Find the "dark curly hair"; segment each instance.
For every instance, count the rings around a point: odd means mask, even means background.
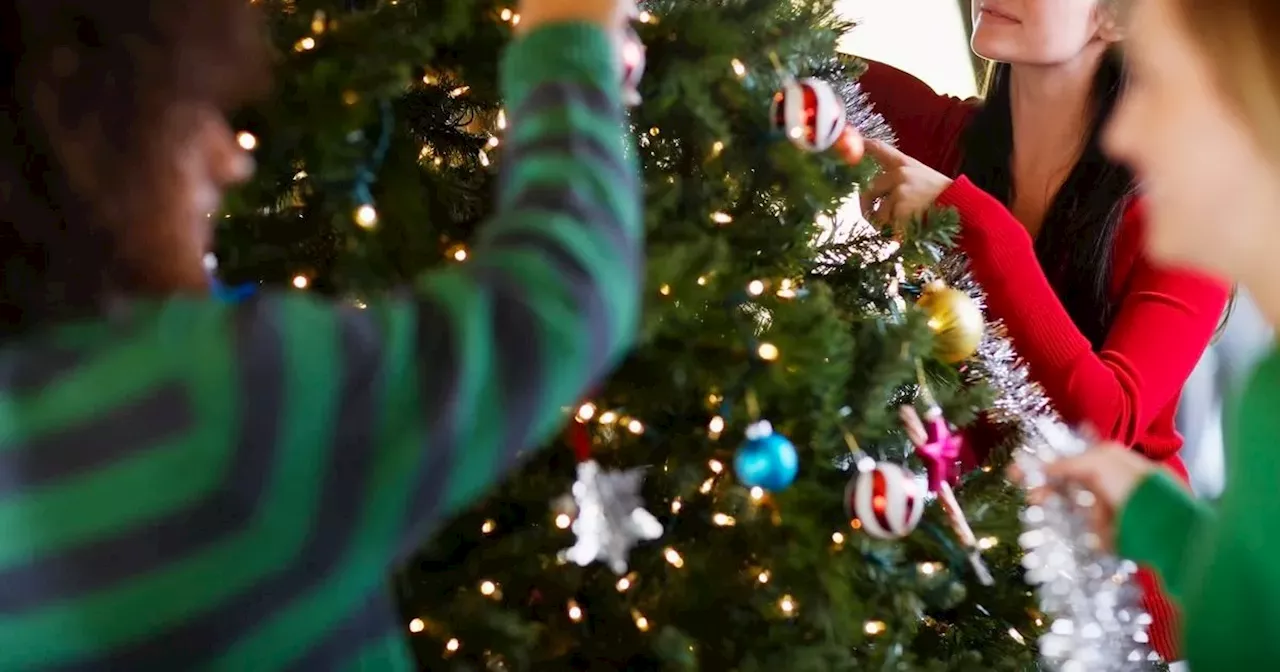
[[[0,215],[0,335],[11,335],[44,323],[97,313],[119,292],[163,292],[145,258],[160,246],[145,242],[164,224],[147,215],[165,195],[171,180],[165,168],[190,120],[178,111],[190,108],[229,110],[266,91],[270,59],[259,11],[247,0],[0,0]]]

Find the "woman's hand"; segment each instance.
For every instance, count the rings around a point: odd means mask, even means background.
[[[1045,472],[1050,488],[1059,489],[1075,486],[1089,490],[1096,498],[1093,513],[1094,532],[1108,545],[1114,540],[1116,519],[1137,486],[1160,466],[1139,453],[1118,444],[1101,444],[1078,456],[1060,460],[1048,465]],[[1011,469],[1010,476],[1016,481],[1023,481],[1019,470]],[[1042,497],[1044,492],[1032,492],[1033,501]]]
[[[922,215],[930,209],[938,197],[952,184],[953,180],[881,141],[867,140],[865,152],[876,160],[883,172],[875,178],[861,197],[862,210],[870,220],[880,225],[905,223],[915,216]],[[879,208],[873,213],[871,208],[876,200],[880,200]]]
[[[636,10],[636,0],[520,0],[518,7],[520,21],[516,30],[527,31],[544,24],[568,22],[585,22],[596,23],[610,30],[620,30],[629,18],[634,17]]]

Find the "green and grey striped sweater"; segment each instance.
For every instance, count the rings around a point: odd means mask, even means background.
[[[642,229],[638,169],[624,151],[626,135],[612,44],[604,30],[582,23],[540,27],[514,43],[504,56],[503,81],[511,125],[497,208],[467,263],[422,277],[413,291],[360,311],[297,294],[266,295],[236,306],[182,299],[135,305],[124,318],[58,326],[0,350],[0,670],[250,670],[407,669],[410,661],[387,585],[388,570],[402,551],[424,540],[440,521],[481,494],[515,463],[518,451],[547,440],[570,405],[620,358],[636,331],[642,266]]]

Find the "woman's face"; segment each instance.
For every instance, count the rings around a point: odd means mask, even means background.
[[[1190,40],[1168,0],[1135,0],[1127,46],[1132,80],[1106,130],[1105,143],[1109,154],[1135,169],[1149,206],[1147,249],[1153,257],[1166,262],[1193,266],[1209,272],[1237,279],[1267,277],[1280,249],[1280,227],[1275,226],[1276,213],[1280,211],[1280,172],[1265,157],[1243,121],[1215,85],[1209,64]]]
[[[1109,13],[1099,6],[1099,0],[974,0],[972,5],[974,28],[971,45],[975,53],[990,60],[1025,65],[1055,65],[1068,62],[1083,52],[1087,46],[1099,40],[1107,40],[1110,28]]]

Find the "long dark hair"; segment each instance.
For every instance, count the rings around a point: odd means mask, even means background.
[[[1132,172],[1105,157],[1101,147],[1102,129],[1116,107],[1125,83],[1125,69],[1121,55],[1114,50],[1107,51],[1093,79],[1091,111],[1084,151],[1051,201],[1035,241],[1035,253],[1054,290],[1075,323],[1097,351],[1107,336],[1115,310],[1110,291],[1114,244],[1126,206],[1136,190]],[[1013,200],[1014,190],[1010,166],[1013,147],[1013,135],[1010,100],[1010,65],[1001,63],[991,69],[984,105],[966,131],[962,172],[977,186],[1008,205]]]

